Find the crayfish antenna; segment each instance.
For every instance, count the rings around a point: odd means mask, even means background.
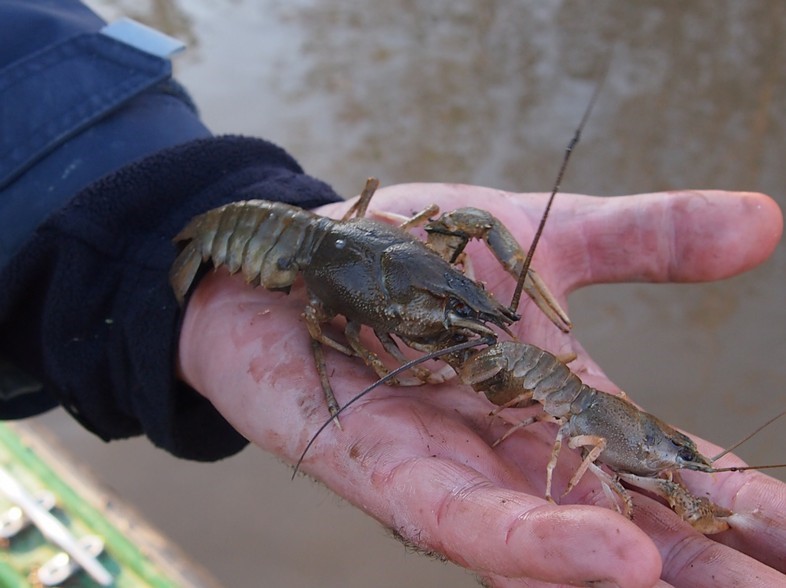
[[[732,472],[736,472],[750,470],[755,470],[770,469],[781,468],[786,467],[786,463],[784,464],[773,464],[750,466],[733,466],[721,468],[710,468],[705,471],[709,473]]]
[[[456,352],[461,351],[482,345],[491,345],[494,341],[488,337],[482,337],[468,341],[443,349],[432,352],[410,361],[393,370],[383,377],[377,380],[351,399],[326,421],[321,425],[308,442],[296,463],[291,477],[293,481],[307,453],[321,433],[332,423],[337,420],[340,414],[363,397],[381,385],[391,380],[401,373],[419,364]]]
[[[731,446],[709,460],[713,463],[729,453],[747,441],[760,432],[765,428],[777,420],[786,415],[786,410],[771,418],[752,432]],[[734,466],[719,468],[712,467],[702,470],[709,473],[730,472],[736,472],[750,470],[755,470],[770,469],[786,467],[786,464],[766,464],[768,465],[746,466]]]
[[[606,60],[603,73],[584,112],[581,120],[571,140],[566,148],[553,188],[524,262],[510,306],[511,312],[517,312],[526,277],[530,267],[533,255],[541,237],[548,216],[554,200],[560,189],[561,183],[573,151],[580,140],[582,132],[588,120],[607,77],[611,61],[611,55]]]
[[[773,417],[757,428],[752,432],[714,457],[709,461],[714,462],[732,451],[750,439],[771,424],[786,414],[786,410]],[[766,466],[763,468],[754,468],[751,466],[741,469],[762,469],[778,467],[785,467],[782,465],[775,465],[771,466]],[[733,472],[738,470],[729,470]]]

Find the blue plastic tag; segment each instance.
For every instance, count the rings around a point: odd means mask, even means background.
[[[185,49],[186,45],[181,41],[143,24],[128,18],[122,18],[103,27],[100,32],[105,35],[149,54],[163,58],[167,58]]]

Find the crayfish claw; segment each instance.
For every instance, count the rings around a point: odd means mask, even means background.
[[[706,535],[719,533],[729,528],[728,518],[733,514],[730,510],[712,503],[708,498],[695,496],[678,481],[661,478],[653,478],[628,474],[619,474],[625,481],[639,488],[649,491],[666,500],[672,510],[697,531]]]

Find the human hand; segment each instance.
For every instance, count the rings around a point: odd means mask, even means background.
[[[546,464],[551,454],[555,431],[551,424],[533,424],[492,450],[489,444],[502,435],[507,424],[487,415],[494,406],[466,386],[451,382],[437,386],[379,389],[342,414],[343,431],[329,426],[310,450],[302,469],[421,549],[438,552],[500,586],[532,586],[544,582],[579,584],[604,581],[622,586],[681,585],[699,586],[782,585],[786,580],[786,485],[757,472],[686,476],[692,491],[738,512],[733,529],[710,539],[695,533],[664,506],[636,494],[635,523],[610,510],[596,480],[588,476],[556,506],[543,499]],[[775,203],[760,195],[713,192],[677,192],[608,199],[560,194],[533,264],[563,305],[568,292],[592,283],[630,281],[692,281],[718,279],[752,268],[770,254],[780,237],[782,219]],[[250,441],[292,463],[328,415],[310,351],[310,338],[300,317],[305,303],[302,285],[287,295],[252,288],[220,271],[203,278],[190,300],[183,325],[179,355],[181,376],[208,399]],[[481,206],[501,218],[526,248],[545,204],[545,195],[513,195],[478,187],[434,184],[393,186],[375,194],[371,207],[408,214],[436,201],[445,211],[462,206]],[[608,392],[617,390],[573,338],[558,331],[527,301],[513,330],[521,339],[559,354],[575,350],[578,357],[570,366],[587,384]],[[374,379],[360,360],[327,352],[328,372],[341,405]],[[510,299],[514,284],[482,246],[470,246],[477,276],[503,303]],[[555,473],[555,495],[564,489],[580,458],[564,449]],[[347,203],[321,208],[321,214],[340,217]],[[705,456],[717,451],[710,444],[699,442]]]

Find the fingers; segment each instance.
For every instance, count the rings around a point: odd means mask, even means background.
[[[724,534],[720,539],[725,544],[750,555],[785,574],[786,572],[786,519],[782,516],[786,509],[786,484],[758,472],[751,472],[742,480],[736,481],[727,488],[731,493],[730,508],[736,513],[730,521],[732,532]]]
[[[660,558],[646,535],[628,520],[604,509],[584,506],[553,507],[540,498],[496,487],[473,471],[455,463],[426,458],[413,460],[393,471],[386,488],[393,489],[388,497],[396,531],[421,546],[441,552],[461,565],[473,570],[508,578],[526,578],[546,582],[581,584],[604,581],[630,587],[649,587],[656,583],[660,574]]]
[[[783,222],[781,211],[773,200],[762,194],[713,191],[684,191],[609,198],[580,197],[563,194],[563,204],[557,208],[546,233],[551,242],[552,252],[560,261],[561,284],[570,291],[587,284],[631,281],[672,282],[703,281],[725,278],[756,266],[772,253],[782,234]]]
[[[346,463],[357,459],[359,444],[347,441],[349,426],[333,452],[335,460],[323,462],[321,476],[342,494],[420,546],[442,552],[461,565],[501,577],[575,583],[606,581],[628,586],[651,586],[660,574],[660,554],[644,533],[629,521],[606,510],[582,506],[555,507],[536,497],[493,486],[487,477],[470,468],[474,457],[457,451],[456,462],[430,456],[437,441],[426,437],[423,447],[408,448],[400,439],[418,439],[417,435],[399,436],[394,442],[379,435],[379,417],[361,433],[378,448],[399,444],[393,468],[387,455],[382,471]],[[599,201],[588,197],[573,197],[559,214],[573,213],[553,239],[550,253],[565,247],[559,271],[572,287],[593,281],[616,281],[625,279],[674,280],[713,279],[753,266],[769,254],[780,236],[783,224],[778,210],[766,196],[719,193],[676,193]],[[303,308],[285,296],[280,307],[271,306],[275,299],[269,296],[263,305],[236,281],[217,277],[203,282],[190,303],[181,337],[181,364],[183,377],[211,397],[220,411],[247,437],[290,458],[304,445],[303,419],[322,407],[311,382],[291,383],[302,375],[303,357],[308,351],[308,336],[291,328]],[[723,571],[725,580],[744,580],[743,567],[763,578],[775,578],[766,567],[724,547],[666,528],[654,517],[650,524],[664,558],[668,558],[670,583],[701,586],[700,578],[709,577],[718,561],[735,569]],[[783,545],[783,529],[756,537],[766,526],[776,527],[772,498],[757,498],[759,483],[731,492],[722,504],[742,514],[741,504],[757,516],[744,520],[729,540],[763,561],[776,562],[782,555],[764,539]],[[417,432],[424,413],[420,411],[392,433]],[[212,339],[227,343],[203,352],[195,342]],[[211,285],[229,294],[221,305],[209,296]],[[299,393],[271,394],[285,384]],[[526,199],[506,197],[506,202],[522,206]],[[263,340],[276,340],[277,357]],[[196,333],[191,339],[185,336],[191,327]],[[342,365],[357,363],[342,357]]]
[[[745,587],[780,586],[786,585],[786,576],[766,565],[725,545],[717,543],[693,530],[666,511],[665,507],[641,496],[636,500],[637,508],[635,512],[636,522],[652,539],[658,547],[663,559],[663,580],[675,586],[708,587]]]
[[[730,510],[734,513],[728,521],[732,529],[717,535],[713,535],[712,539],[742,552],[786,574],[786,519],[783,515],[786,510],[786,484],[759,471],[746,471],[709,474],[698,472],[683,472],[683,476],[692,493],[697,496],[707,496],[713,503]],[[728,454],[714,464],[718,467],[745,466],[744,462],[733,454]],[[695,439],[704,455],[715,455],[722,449],[701,439]]]
[[[587,284],[631,281],[676,282],[708,281],[731,276],[754,267],[769,256],[780,239],[783,228],[782,214],[776,203],[766,195],[753,193],[695,190],[613,197],[594,197],[559,193],[544,232],[544,238],[536,255],[536,264],[542,271],[544,264],[556,275],[550,278],[550,286],[559,292],[565,287],[568,292]],[[484,187],[449,184],[404,184],[384,188],[378,192],[371,206],[410,215],[431,203],[437,203],[444,211],[468,205],[486,209],[503,221],[526,249],[545,206],[546,194],[511,194]],[[340,215],[347,206],[344,202],[319,209],[323,214]]]
[[[698,495],[709,494],[715,503],[731,510],[735,513],[729,520],[730,530],[713,538],[730,547],[746,554],[786,574],[786,519],[782,516],[786,509],[786,484],[756,471],[746,471],[711,476],[699,474],[690,477],[691,486]]]

